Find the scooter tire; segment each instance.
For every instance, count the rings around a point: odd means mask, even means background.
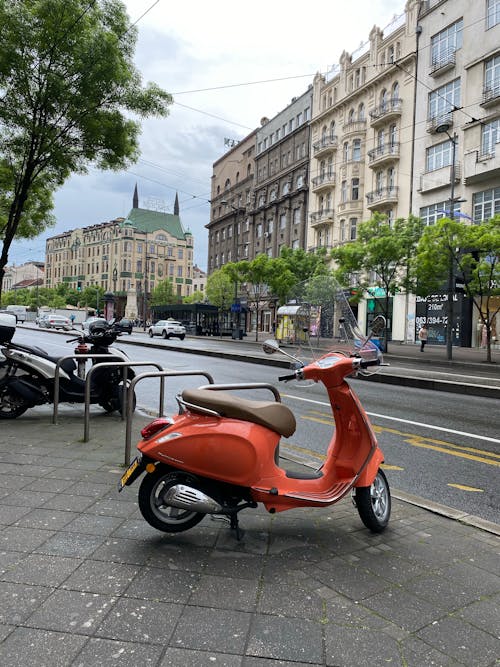
[[[27,403],[25,399],[12,389],[9,385],[4,382],[0,383],[0,419],[15,419],[25,413],[31,406],[31,404]]]
[[[375,533],[380,533],[386,528],[389,522],[391,511],[391,498],[389,486],[387,479],[383,471],[379,469],[374,481],[370,487],[357,487],[355,495],[355,499],[358,512],[363,523],[368,529]]]
[[[161,495],[170,487],[180,483],[192,485],[196,485],[196,478],[189,474],[177,471],[168,470],[160,466],[152,473],[147,473],[139,487],[138,502],[140,511],[144,519],[153,527],[163,532],[174,533],[186,531],[195,526],[205,517],[205,513],[198,513],[161,504]]]

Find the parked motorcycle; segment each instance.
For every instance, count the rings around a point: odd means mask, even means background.
[[[323,383],[327,391],[335,424],[335,430],[327,451],[325,463],[317,470],[288,471],[279,465],[280,438],[289,438],[296,429],[295,417],[288,407],[282,404],[278,390],[270,384],[224,385],[208,385],[195,389],[186,389],[178,396],[179,414],[170,418],[157,418],[141,431],[142,438],[137,446],[139,453],[123,475],[119,484],[120,491],[145,473],[138,492],[139,507],[144,519],[158,530],[174,533],[191,529],[207,515],[226,516],[238,540],[241,536],[238,521],[238,513],[245,508],[255,508],[261,502],[270,513],[301,507],[324,507],[334,504],[351,492],[362,522],[373,532],[382,532],[388,524],[391,510],[391,498],[388,482],[380,466],[384,458],[368,418],[358,398],[346,378],[380,365],[383,359],[379,348],[369,339],[385,328],[385,318],[375,318],[369,338],[361,335],[346,301],[348,317],[341,317],[342,338],[338,342],[338,349],[306,364],[293,355],[285,352],[293,361],[294,372],[277,378],[281,381],[297,380]],[[241,390],[267,389],[273,393],[273,400],[248,400],[230,392]],[[280,349],[275,339],[264,342],[264,350],[270,354]]]
[[[4,356],[4,361],[0,362],[0,419],[15,419],[34,406],[53,403],[56,368],[56,364],[61,357],[54,357],[38,346],[29,346],[11,342],[17,325],[12,315],[0,315],[0,354]],[[121,362],[130,360],[124,351],[111,346],[121,333],[112,325],[103,320],[91,324],[88,333],[78,332],[78,336],[65,342],[77,342],[74,354],[109,354],[109,358],[92,360],[93,364],[116,361]],[[101,406],[107,412],[122,411],[123,387],[123,369],[119,367],[103,367],[92,372],[90,395],[90,402]],[[78,360],[69,358],[62,362],[59,373],[59,402],[74,403],[85,403],[85,359]],[[134,377],[133,370],[128,370],[127,382]]]

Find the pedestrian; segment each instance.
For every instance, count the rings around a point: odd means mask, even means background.
[[[75,315],[72,313],[70,316],[71,325],[73,326],[74,324],[75,319]]]
[[[420,329],[418,333],[418,337],[420,341],[420,351],[423,352],[428,339],[428,332],[427,325],[424,323]]]

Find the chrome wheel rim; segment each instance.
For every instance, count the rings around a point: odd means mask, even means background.
[[[371,486],[370,492],[372,508],[375,515],[379,521],[384,521],[387,517],[389,509],[389,497],[388,488],[381,475],[377,474],[376,478]]]

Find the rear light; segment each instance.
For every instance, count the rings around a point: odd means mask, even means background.
[[[142,429],[141,432],[143,439],[149,439],[157,433],[172,425],[172,420],[168,418],[158,418],[153,421]]]

